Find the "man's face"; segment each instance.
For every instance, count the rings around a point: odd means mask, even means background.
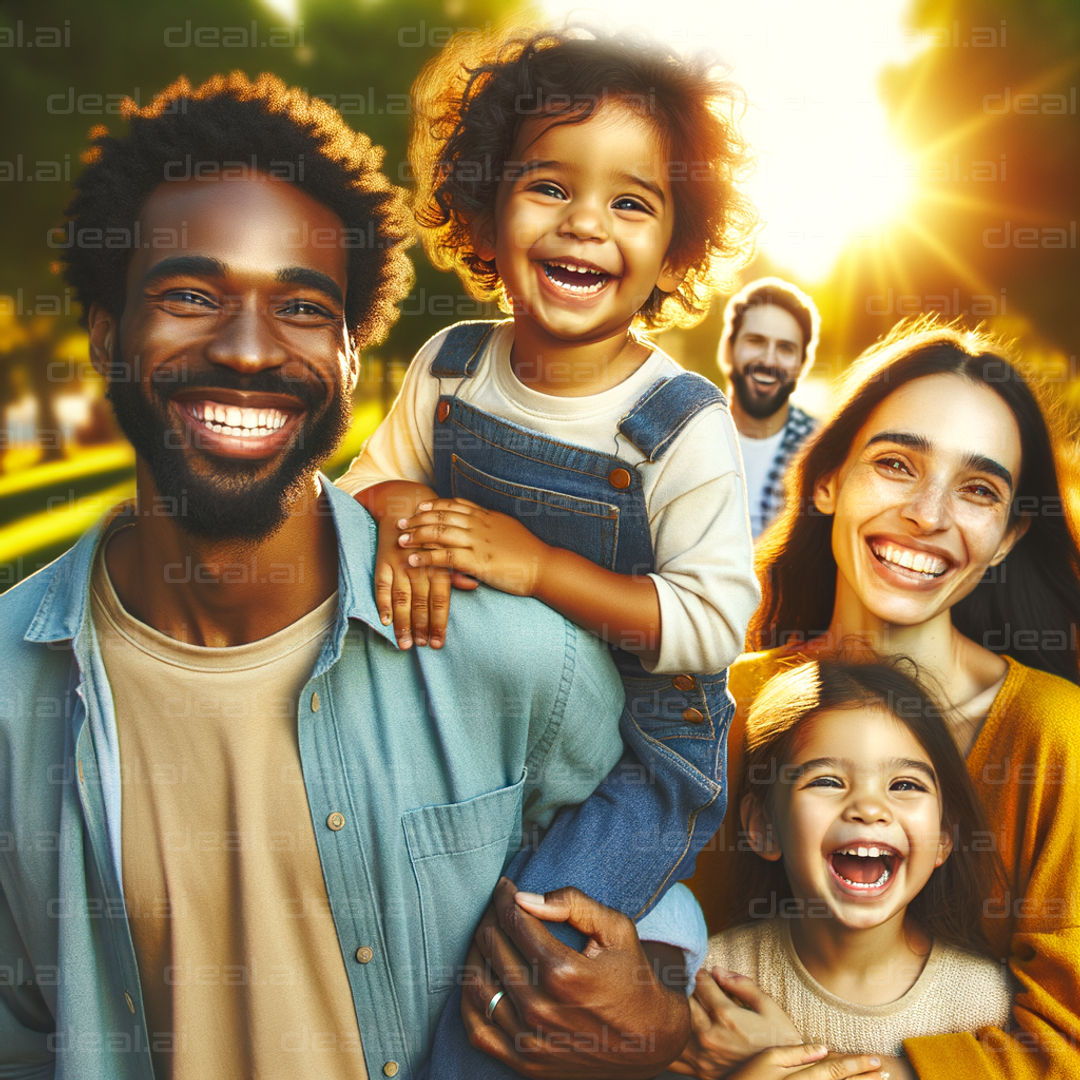
[[[110,394],[120,425],[151,472],[157,492],[187,531],[209,538],[262,539],[284,524],[292,502],[347,431],[356,363],[345,332],[343,307],[347,278],[347,249],[338,243],[313,245],[311,237],[343,236],[341,220],[331,210],[287,182],[255,177],[244,180],[164,183],[151,194],[140,216],[142,235],[155,237],[155,246],[135,250],[128,269],[126,307],[111,340],[91,316],[91,341],[111,349]],[[160,237],[176,236],[176,244],[159,248]]]
[[[753,419],[764,419],[774,414],[784,406],[795,389],[802,368],[804,343],[801,329],[795,318],[785,309],[775,305],[767,304],[751,307],[745,311],[738,331],[730,347],[730,379],[742,410]]]

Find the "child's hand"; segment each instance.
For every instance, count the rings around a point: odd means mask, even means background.
[[[826,1046],[777,1046],[763,1051],[737,1070],[726,1074],[729,1080],[785,1080],[790,1077],[800,1080],[844,1080],[851,1077],[860,1080],[882,1080],[881,1060],[878,1056],[828,1053]],[[717,1076],[721,1074],[709,1073],[702,1076]]]
[[[408,564],[413,569],[447,568],[476,578],[504,592],[525,596],[533,596],[548,554],[552,549],[513,517],[483,508],[467,499],[442,499],[420,504],[415,516],[400,522],[401,532],[397,544],[409,551]]]
[[[377,608],[384,626],[393,622],[395,635],[400,648],[407,649],[413,645],[440,648],[445,640],[452,586],[467,589],[476,587],[476,582],[438,567],[414,567],[408,564],[409,553],[398,546],[397,540],[399,532],[396,522],[384,518],[379,524],[379,540],[375,574],[375,595]]]
[[[710,973],[698,971],[695,992],[690,1002],[693,1033],[680,1059],[670,1067],[672,1071],[707,1078],[725,1076],[730,1069],[768,1047],[803,1044],[803,1037],[783,1010],[749,978],[715,968]]]

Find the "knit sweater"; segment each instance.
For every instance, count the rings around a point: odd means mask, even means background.
[[[715,965],[749,976],[783,1008],[807,1042],[824,1044],[839,1052],[901,1056],[904,1038],[1006,1025],[1009,1021],[1011,998],[1008,975],[999,963],[935,942],[919,976],[905,994],[888,1004],[862,1005],[838,997],[819,984],[805,968],[792,943],[790,919],[775,917],[731,928],[710,940],[706,967]]]
[[[975,1033],[944,1034],[908,1039],[904,1047],[921,1080],[951,1080],[955,1077],[994,1080],[1080,1076],[1080,846],[1075,842],[1080,815],[1080,688],[1063,679],[1026,667],[1007,657],[1010,669],[968,757],[968,768],[1003,859],[1006,878],[1004,889],[985,900],[983,924],[995,956],[1004,956],[1020,988],[1013,1009],[1015,1031],[987,1027]],[[739,825],[731,813],[721,831],[698,859],[697,872],[690,884],[703,907],[711,931],[720,930],[734,922],[727,883],[733,873]],[[729,685],[739,705],[729,738],[729,777],[739,775],[746,710],[769,677],[804,658],[781,649],[747,656],[732,666]]]

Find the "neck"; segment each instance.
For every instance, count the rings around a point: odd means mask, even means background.
[[[130,614],[167,636],[190,644],[212,647],[236,646],[264,638],[292,624],[327,599],[337,587],[338,566],[336,533],[318,480],[315,476],[296,498],[284,526],[264,540],[209,540],[187,533],[173,517],[159,516],[142,508],[162,505],[145,464],[138,462],[138,508],[133,525],[116,533],[105,552],[107,569],[121,603]]]
[[[762,419],[752,417],[743,410],[736,395],[732,394],[730,400],[731,414],[736,427],[742,436],[752,439],[763,439],[773,436],[783,429],[787,422],[790,411],[790,402],[786,401],[776,412]]]
[[[852,928],[832,919],[790,919],[792,942],[801,961],[813,978],[828,991],[843,999],[865,1005],[880,1005],[894,1001],[907,992],[919,977],[933,943],[925,935],[904,923],[906,908],[876,927]]]
[[[550,335],[529,318],[516,314],[514,321],[514,342],[511,355],[511,364],[518,381],[534,390],[555,396],[573,397],[597,394],[617,386],[635,372],[651,354],[651,349],[629,335],[629,324],[615,334],[596,339],[563,340]]]

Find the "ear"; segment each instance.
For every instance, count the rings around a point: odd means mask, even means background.
[[[816,509],[823,515],[830,515],[835,513],[838,482],[836,469],[818,480],[814,485],[813,502]]]
[[[495,258],[495,224],[493,216],[488,212],[475,219],[471,226],[471,237],[474,251],[479,258],[492,263]]]
[[[997,551],[988,565],[997,566],[1004,560],[1015,545],[1026,533],[1030,525],[1030,517],[1018,517],[1007,531]]]
[[[656,283],[656,287],[665,293],[671,293],[679,287],[687,274],[687,268],[675,268],[666,259]]]
[[[765,860],[774,862],[782,858],[782,851],[771,819],[763,803],[752,794],[748,794],[743,797],[740,808],[740,813],[743,833],[753,850]]]
[[[91,361],[97,373],[107,380],[109,371],[112,365],[112,351],[116,338],[116,318],[97,303],[92,303],[88,317],[89,331],[89,348]]]
[[[935,867],[939,867],[944,863],[951,853],[953,845],[952,836],[950,832],[943,830],[940,833],[938,849],[935,860]]]

